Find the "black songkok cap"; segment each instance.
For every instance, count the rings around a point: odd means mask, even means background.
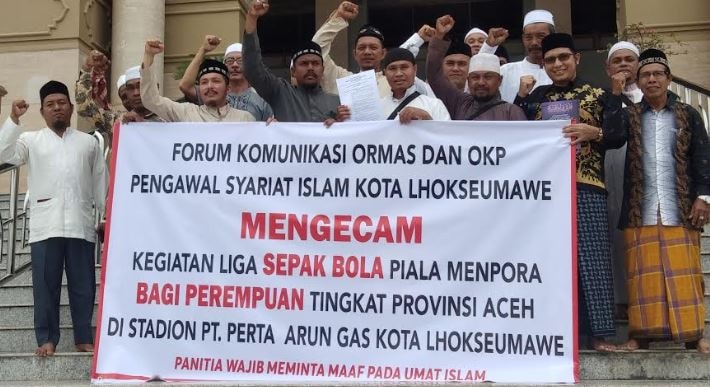
[[[57,93],[66,95],[68,99],[70,98],[68,89],[66,85],[60,82],[52,80],[42,86],[40,90],[40,100],[42,104],[44,100],[48,95],[54,94],[58,94]]]
[[[374,37],[380,40],[383,46],[384,46],[384,36],[381,31],[377,28],[371,25],[364,25],[359,31],[357,38],[358,40],[362,37],[368,36],[373,37]]]
[[[639,59],[639,64],[637,74],[643,66],[654,63],[658,63],[664,65],[670,74],[670,69],[666,55],[660,50],[651,48],[652,49],[647,49],[640,54]]]
[[[311,54],[316,55],[322,58],[322,50],[320,46],[316,43],[312,41],[307,41],[299,47],[299,49],[293,54],[292,59],[292,65],[294,65],[296,61],[299,57],[304,55]]]
[[[465,56],[471,57],[471,50],[470,46],[465,43],[462,39],[452,38],[451,43],[447,51],[445,56],[453,55],[458,54],[467,55]]]
[[[416,63],[414,56],[409,50],[397,47],[387,51],[387,53],[381,63],[381,66],[383,70],[390,64],[394,62],[403,60],[408,61],[414,64]]]
[[[225,64],[219,61],[212,59],[206,59],[201,63],[198,75],[198,80],[206,74],[211,73],[216,73],[222,75],[229,82],[229,73],[227,68]]]
[[[542,49],[543,55],[548,51],[557,48],[569,48],[572,52],[576,53],[573,39],[571,35],[564,33],[554,33],[546,36],[542,41]]]
[[[504,46],[500,45],[499,45],[494,54],[499,57],[502,57],[506,59],[506,61],[510,61],[510,58],[507,50]]]

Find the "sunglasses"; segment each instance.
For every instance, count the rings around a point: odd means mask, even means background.
[[[558,59],[560,62],[564,62],[570,59],[574,54],[572,53],[563,53],[556,56],[550,56],[544,57],[544,63],[549,65],[554,64]]]

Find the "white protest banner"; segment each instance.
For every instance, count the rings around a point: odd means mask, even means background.
[[[562,121],[528,122],[415,122],[409,125],[388,121],[336,124],[332,129],[306,123],[178,124],[135,123],[121,127],[116,140],[97,332],[97,349],[92,372],[93,382],[164,380],[229,380],[254,383],[361,382],[574,382],[578,380],[576,321],[574,175],[571,146],[561,135]]]

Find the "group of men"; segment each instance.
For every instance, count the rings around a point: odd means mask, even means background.
[[[698,112],[667,90],[672,78],[669,63],[663,52],[651,48],[641,53],[631,42],[619,42],[610,49],[606,67],[611,86],[603,89],[580,80],[576,71],[581,57],[570,35],[556,32],[552,13],[537,9],[524,16],[522,35],[526,58],[514,63],[498,55],[509,33],[505,28],[473,29],[461,40],[451,36],[455,21],[449,14],[438,18],[434,27],[426,25],[399,47],[387,50],[382,32],[374,26],[361,27],[352,53],[361,71],[373,70],[385,115],[381,119],[395,119],[406,125],[413,120],[543,120],[545,103],[576,100],[580,108],[562,134],[577,148],[576,158],[580,332],[589,338],[591,348],[606,352],[646,348],[651,340],[675,340],[708,355],[710,342],[704,338],[704,288],[700,258],[700,232],[710,217],[710,147],[706,130]],[[257,29],[259,19],[269,11],[268,1],[252,1],[245,18],[243,41],[227,46],[223,62],[204,58],[221,44],[220,38],[208,34],[179,84],[187,102],[176,102],[160,96],[153,61],[165,48],[160,40],[147,40],[142,62],[127,70],[116,84],[126,112],[115,112],[108,104],[106,78],[109,62],[102,53],[91,52],[82,68],[76,86],[77,113],[93,120],[97,129],[107,135],[118,122],[149,121],[236,122],[247,121],[324,122],[327,126],[350,119],[351,108],[340,103],[336,80],[352,74],[335,63],[329,54],[334,37],[358,15],[358,5],[344,0],[312,38],[296,50],[291,58],[291,79],[279,79],[263,63]],[[96,239],[90,212],[103,210],[108,168],[93,137],[68,127],[73,108],[66,85],[51,80],[40,89],[41,113],[48,125],[44,130],[23,133],[18,120],[29,108],[25,100],[14,101],[10,116],[0,130],[0,162],[29,163],[30,229],[35,305],[35,325],[39,356],[53,355],[59,339],[58,304],[62,270],[66,266],[77,351],[93,351],[90,322],[94,298],[93,244]],[[612,245],[614,240],[623,240],[625,269],[628,292],[629,341],[617,345],[606,340],[615,335]],[[426,81],[417,78],[416,54],[427,41]],[[620,235],[610,230],[619,216]]]

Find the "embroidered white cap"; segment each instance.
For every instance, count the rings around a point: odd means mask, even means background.
[[[499,59],[496,55],[492,54],[484,53],[478,53],[472,57],[469,63],[469,73],[477,71],[487,71],[494,72],[500,74],[500,63]]]
[[[126,81],[126,77],[125,74],[121,74],[118,79],[117,82],[117,89],[119,89],[124,86],[125,86]]]
[[[234,52],[238,52],[241,53],[242,51],[242,44],[240,43],[235,43],[228,46],[225,52],[225,56],[229,54]]]
[[[622,49],[626,49],[631,51],[638,57],[640,54],[638,47],[634,44],[630,42],[626,41],[619,41],[610,48],[609,51],[608,55],[607,60],[610,59],[614,52],[615,52]]]
[[[529,12],[525,15],[523,24],[523,28],[530,24],[537,23],[546,23],[550,24],[554,27],[554,19],[553,15],[549,11],[540,9],[538,10],[533,10]]]
[[[479,33],[484,35],[486,39],[487,37],[488,39],[488,34],[484,31],[483,30],[476,27],[474,28],[473,28],[465,35],[464,40],[464,41],[471,35],[475,33]]]
[[[135,79],[139,79],[141,78],[140,71],[140,66],[134,66],[126,70],[125,75],[125,81],[127,82]]]

